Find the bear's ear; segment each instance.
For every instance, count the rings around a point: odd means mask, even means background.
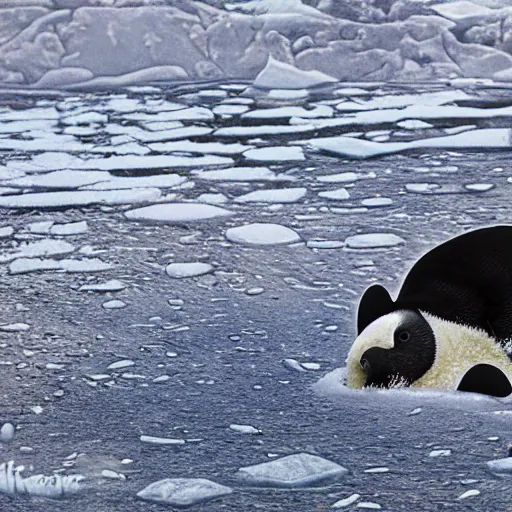
[[[358,335],[370,324],[378,318],[392,312],[394,309],[394,303],[388,291],[383,286],[375,284],[365,290],[359,302],[357,317],[357,329]]]
[[[498,368],[489,364],[477,364],[467,371],[459,383],[457,390],[461,391],[477,393],[498,397],[506,397],[512,393],[512,386],[506,375]]]

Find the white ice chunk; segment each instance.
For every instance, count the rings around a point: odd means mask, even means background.
[[[232,212],[215,206],[195,203],[171,203],[169,204],[158,204],[129,211],[125,213],[126,218],[137,221],[153,221],[175,223],[204,220],[231,215]]]
[[[15,323],[11,324],[8,324],[0,325],[0,331],[7,332],[21,332],[26,331],[30,329],[30,325],[25,323]]]
[[[226,238],[232,242],[250,245],[267,245],[288,244],[300,241],[300,236],[293,230],[282,225],[267,223],[256,223],[228,229],[226,232]]]
[[[50,233],[53,235],[68,236],[73,235],[82,234],[88,231],[88,226],[87,221],[78,221],[80,222],[75,222],[63,224],[54,224],[50,229]]]
[[[68,189],[73,189],[111,179],[112,177],[107,171],[84,171],[62,170],[58,170],[47,174],[27,176],[22,178],[11,180],[4,182],[9,186],[23,188],[45,188]]]
[[[213,108],[213,113],[217,115],[237,115],[242,114],[248,111],[249,107],[246,105],[227,104],[223,104],[217,106]]]
[[[196,200],[200,202],[208,203],[209,204],[223,204],[227,202],[228,202],[228,198],[223,194],[206,193],[199,196],[198,196]]]
[[[0,254],[0,262],[8,262],[18,258],[35,258],[43,256],[52,256],[68,254],[74,251],[76,249],[73,245],[61,240],[44,239],[39,241],[28,243],[21,243],[16,252],[10,253],[9,252]]]
[[[307,188],[287,188],[285,189],[273,189],[259,190],[245,194],[236,198],[234,202],[238,203],[262,202],[267,203],[295,203],[304,197],[307,192]]]
[[[397,123],[397,125],[401,128],[409,130],[413,130],[424,129],[433,128],[433,125],[420,120],[416,120],[410,119],[412,120],[405,120]]]
[[[230,429],[240,433],[247,434],[261,434],[261,431],[250,425],[231,424],[229,427]]]
[[[95,272],[110,269],[111,265],[98,259],[74,260],[68,259],[60,260],[29,258],[20,258],[9,264],[9,272],[12,274],[22,274],[36,271],[53,270],[59,270],[72,273],[79,272]]]
[[[398,236],[393,234],[381,233],[373,233],[371,234],[366,234],[350,236],[345,240],[346,246],[352,249],[370,249],[394,247],[405,243],[405,240]]]
[[[176,478],[174,479],[166,479],[155,482],[151,484],[137,494],[138,497],[144,500],[165,504],[177,507],[184,507],[200,503],[232,493],[232,489],[206,479],[201,479]]]
[[[276,174],[267,167],[235,167],[214,171],[191,171],[195,176],[200,179],[212,181],[234,181],[239,182],[262,181],[274,181],[276,178]]]
[[[79,291],[107,292],[113,292],[120,291],[126,288],[126,285],[120,281],[113,279],[115,280],[110,280],[104,283],[86,285],[82,285],[79,289]]]
[[[270,487],[286,487],[291,488],[315,486],[338,480],[348,473],[347,469],[337,464],[318,456],[305,453],[298,453],[265,463],[241,468],[238,471],[238,477],[246,483],[252,485]]]
[[[351,197],[350,196],[349,192],[344,188],[340,188],[338,189],[329,191],[325,191],[318,193],[319,197],[325,198],[331,200],[347,200]]]
[[[168,438],[164,438],[152,436],[142,435],[140,437],[140,441],[146,443],[158,445],[182,445],[186,442],[182,439]]]
[[[115,300],[117,299],[113,300],[107,301],[102,304],[102,307],[108,310],[117,309],[121,309],[127,306],[127,304],[120,300]]]
[[[493,473],[500,474],[512,474],[512,456],[507,458],[492,460],[486,463],[488,467]]]
[[[96,204],[116,205],[125,204],[132,204],[156,201],[161,195],[160,189],[150,188],[146,189],[111,191],[83,191],[61,192],[26,194],[15,196],[0,197],[0,207],[9,208],[38,208],[55,207],[82,206]]]
[[[181,185],[187,181],[187,179],[177,174],[160,174],[160,175],[133,177],[115,177],[109,174],[109,179],[96,184],[85,187],[88,190],[118,190],[127,189],[150,188],[171,188]]]
[[[472,98],[467,93],[461,90],[454,89],[452,90],[411,94],[398,94],[379,96],[375,96],[368,100],[355,102],[346,101],[338,104],[337,109],[341,111],[358,110],[394,109],[412,106],[426,106],[430,107],[439,106],[456,101],[467,100]],[[410,120],[415,116],[409,116]]]
[[[176,278],[183,278],[200,276],[212,272],[215,268],[210,264],[199,262],[193,262],[191,263],[174,263],[167,265],[166,272],[169,277]]]
[[[3,226],[5,227],[0,227],[0,239],[7,238],[11,236],[14,232],[14,228],[11,226]]]
[[[461,500],[471,497],[474,497],[479,495],[482,493],[478,490],[476,489],[472,489],[467,491],[462,494],[456,499]]]
[[[336,78],[315,70],[311,71],[305,71],[297,68],[291,65],[277,60],[270,56],[264,69],[258,74],[253,83],[255,87],[267,89],[303,89],[338,82]]]
[[[355,493],[350,496],[346,498],[339,500],[332,505],[331,508],[336,509],[348,507],[358,501],[360,497],[360,494]]]
[[[131,155],[126,156],[113,156],[109,158],[95,158],[82,161],[76,168],[79,169],[117,170],[140,169],[163,169],[173,167],[198,167],[222,165],[233,165],[232,158],[209,155],[194,157],[167,155],[151,155],[147,156]]]
[[[472,149],[483,148],[511,148],[511,129],[495,128],[493,129],[482,129],[449,136],[421,139],[409,142],[399,142],[381,143],[341,136],[337,137],[316,139],[311,141],[312,145],[318,149],[339,155],[357,158],[366,158],[395,153],[417,148],[463,148]]]
[[[243,155],[247,160],[254,161],[271,161],[275,162],[290,161],[302,161],[306,159],[304,155],[301,147],[293,146],[276,146],[272,147],[252,149],[243,153]]]

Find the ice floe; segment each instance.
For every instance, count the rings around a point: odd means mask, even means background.
[[[321,85],[330,84],[338,82],[336,78],[315,70],[311,71],[305,71],[297,68],[291,65],[277,60],[270,56],[264,69],[258,74],[253,83],[255,87],[266,89],[305,89]]]
[[[108,292],[114,292],[121,291],[126,288],[125,284],[118,280],[113,279],[103,283],[83,285],[79,288],[79,291],[86,291],[101,292],[105,293]]]
[[[505,458],[489,461],[486,463],[491,472],[498,474],[512,474],[512,457]]]
[[[248,193],[238,197],[235,200],[236,203],[249,203],[253,202],[276,203],[295,203],[304,197],[307,192],[307,188],[288,188],[284,189],[273,189],[259,190]]]
[[[67,259],[59,260],[32,258],[19,258],[10,263],[8,271],[12,274],[22,274],[36,271],[57,270],[70,273],[91,272],[97,272],[110,269],[113,266],[98,259],[91,259],[77,260]]]
[[[323,485],[337,481],[348,473],[347,469],[340,465],[318,456],[305,453],[298,453],[281,458],[273,461],[245,467],[239,469],[237,475],[244,483],[256,486],[284,488],[290,488],[309,487],[317,485]]]
[[[344,188],[339,188],[339,189],[328,191],[319,192],[319,197],[324,198],[331,200],[337,201],[340,200],[347,200],[351,197],[350,196],[349,192]]]
[[[88,230],[88,226],[87,221],[77,221],[79,222],[74,222],[62,224],[53,224],[49,230],[50,234],[60,236],[69,236],[86,233]]]
[[[305,156],[301,147],[293,146],[276,146],[272,147],[252,149],[244,152],[243,155],[247,160],[254,161],[271,161],[275,162],[294,161],[301,161],[305,160]]]
[[[0,254],[0,262],[8,262],[20,258],[28,258],[46,256],[53,256],[69,254],[75,250],[75,247],[70,243],[60,240],[43,239],[39,241],[21,244],[16,248],[16,252],[8,252]]]
[[[112,205],[131,204],[151,202],[156,201],[161,195],[161,190],[154,188],[148,188],[146,189],[106,191],[77,191],[63,192],[31,193],[14,196],[6,196],[0,197],[0,207],[9,208],[53,208],[99,204]]]
[[[107,301],[102,304],[103,308],[108,310],[117,309],[121,309],[127,306],[126,302],[119,300],[115,299],[113,300]]]
[[[294,180],[290,177],[281,175],[280,176],[276,176],[275,172],[266,167],[233,167],[225,169],[210,171],[202,171],[193,170],[191,173],[200,179],[212,181],[222,181],[229,182],[233,181],[238,182],[263,181],[288,180]]]
[[[95,184],[84,187],[88,190],[115,190],[149,188],[172,188],[181,185],[187,181],[187,179],[177,174],[158,174],[160,175],[133,177],[117,177],[110,175],[108,180],[105,180]]]
[[[210,264],[199,262],[194,262],[192,263],[172,263],[167,266],[165,271],[169,277],[176,278],[183,278],[200,276],[212,272],[215,268]]]
[[[352,249],[372,249],[394,247],[405,243],[405,240],[398,236],[393,234],[383,233],[373,233],[371,234],[366,234],[349,236],[345,241],[346,246]]]
[[[177,478],[173,479],[165,479],[152,483],[137,494],[138,497],[144,500],[179,507],[189,506],[227,495],[232,493],[232,489],[203,478]]]
[[[15,435],[15,428],[13,424],[11,423],[4,423],[0,429],[0,441],[3,443],[9,443],[14,439]]]
[[[436,148],[464,148],[468,149],[499,148],[511,148],[511,129],[494,128],[496,129],[480,129],[449,136],[420,139],[409,142],[397,142],[381,143],[341,136],[337,137],[315,139],[310,141],[313,147],[334,154],[356,158],[368,158],[415,149]]]
[[[138,221],[148,221],[177,223],[204,220],[231,215],[233,212],[211,205],[192,203],[170,203],[168,204],[159,204],[128,211],[125,215],[127,219]]]
[[[331,508],[336,509],[345,508],[357,502],[360,499],[361,495],[356,493],[351,495],[346,498],[336,501],[332,506],[331,504]]]
[[[232,242],[250,245],[267,245],[288,244],[300,241],[300,236],[293,230],[282,225],[269,223],[256,223],[228,229],[226,232],[226,238]]]

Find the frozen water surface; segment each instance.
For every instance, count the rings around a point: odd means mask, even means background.
[[[359,297],[372,283],[383,283],[394,297],[407,268],[424,252],[462,231],[510,220],[509,126],[511,102],[508,86],[474,81],[430,84],[387,82],[384,73],[397,73],[396,47],[412,49],[419,34],[423,52],[449,50],[460,66],[468,65],[457,53],[472,43],[454,42],[450,21],[433,16],[437,28],[425,32],[425,17],[412,17],[387,24],[390,51],[363,47],[380,38],[381,22],[341,22],[324,13],[309,18],[303,33],[296,14],[213,14],[216,8],[196,1],[185,15],[178,5],[157,7],[167,10],[160,23],[178,20],[161,41],[151,32],[146,7],[103,8],[104,19],[92,18],[99,8],[71,8],[68,0],[47,16],[68,16],[80,30],[66,30],[64,21],[48,23],[42,42],[30,32],[41,25],[8,18],[6,31],[23,24],[23,48],[33,48],[38,66],[48,64],[48,40],[65,33],[66,73],[82,75],[109,55],[88,60],[86,48],[117,40],[117,52],[131,51],[138,36],[144,37],[155,59],[181,58],[187,82],[114,91],[2,91],[0,168],[1,314],[2,415],[0,437],[6,460],[17,460],[5,468],[0,510],[38,509],[122,512],[186,506],[210,512],[262,509],[287,511],[451,509],[509,510],[508,458],[494,472],[485,463],[506,458],[510,432],[510,399],[428,389],[355,390],[345,387],[342,367],[356,332],[355,319]],[[346,69],[366,71],[374,82],[336,82],[306,71],[320,65],[327,76],[333,63],[351,57],[364,59]],[[123,81],[139,57],[118,55],[107,63]],[[254,87],[254,79],[267,64],[267,52],[287,64],[258,79],[269,87]],[[248,65],[251,80],[224,81],[216,74]],[[485,62],[511,67],[502,50]],[[485,27],[479,22],[461,31],[468,40]],[[67,493],[75,475],[84,477],[79,493]],[[403,16],[403,8],[394,3],[386,17]],[[190,40],[195,42],[183,53],[168,50]],[[232,491],[216,494],[214,481]],[[222,58],[226,36],[231,54]],[[7,41],[0,50],[14,58]],[[459,68],[445,60],[447,74]],[[245,40],[248,52],[234,51]],[[155,500],[140,500],[141,489]],[[347,8],[334,1],[329,9]],[[203,83],[192,83],[202,73]]]

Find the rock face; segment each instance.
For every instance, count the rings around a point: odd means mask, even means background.
[[[98,88],[121,87],[146,82],[215,79],[258,79],[267,86],[283,87],[274,74],[269,82],[264,70],[272,62],[272,69],[287,67],[287,76],[296,76],[308,87],[338,79],[344,81],[385,80],[431,80],[441,78],[474,77],[510,80],[512,64],[512,9],[498,2],[490,7],[468,0],[431,5],[419,0],[385,0],[377,3],[363,0],[290,0],[275,2],[265,0],[228,4],[215,0],[200,1],[140,0],[41,0],[10,2],[6,0],[0,8],[0,85],[16,84],[41,88]]]

